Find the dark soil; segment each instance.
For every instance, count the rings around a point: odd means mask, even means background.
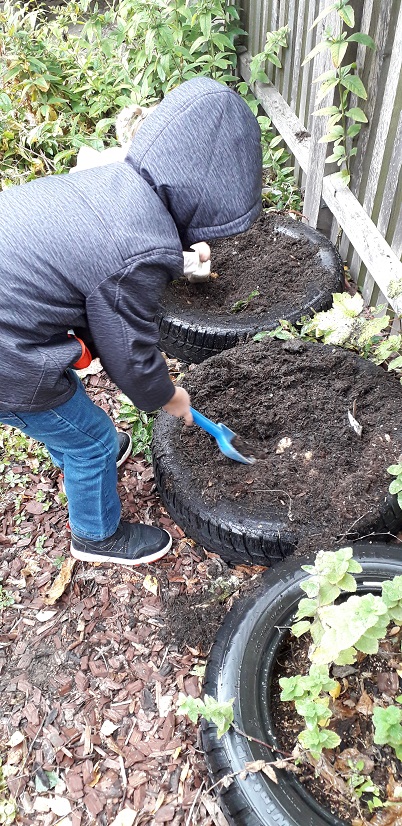
[[[379,787],[381,801],[393,800],[395,787],[402,783],[402,764],[391,747],[374,745],[372,719],[373,703],[385,706],[392,704],[400,691],[400,680],[395,670],[400,668],[401,656],[400,650],[401,642],[400,632],[382,641],[377,655],[360,657],[360,662],[347,666],[333,666],[329,673],[342,685],[339,698],[330,701],[332,716],[329,727],[341,737],[341,745],[333,750],[324,752],[331,776],[343,779],[347,783],[344,796],[320,775],[316,775],[310,764],[300,763],[298,778],[318,802],[347,823],[363,824],[372,817],[366,804],[373,794],[363,795],[360,799],[360,812],[355,800],[349,798],[347,782],[352,773],[350,763],[365,761],[364,769],[356,772],[370,777],[373,783]],[[270,700],[277,744],[281,750],[291,754],[296,744],[298,735],[304,728],[304,722],[295,711],[293,703],[280,701],[279,678],[308,673],[309,667],[308,650],[311,640],[309,634],[297,639],[290,637],[279,655],[270,690]],[[390,824],[398,821],[388,820]]]
[[[218,355],[189,371],[184,382],[194,407],[216,422],[223,422],[235,432],[257,459],[254,465],[244,465],[224,457],[219,451],[214,440],[197,427],[178,427],[174,436],[177,459],[191,472],[193,487],[212,505],[222,498],[236,502],[238,509],[249,515],[280,513],[298,537],[298,553],[330,548],[334,542],[349,536],[362,535],[376,520],[391,480],[386,468],[397,461],[402,451],[401,407],[402,389],[397,379],[373,364],[344,349],[296,340],[280,341],[267,337],[258,343],[252,342]],[[348,422],[348,410],[363,428],[360,438]]]
[[[325,272],[318,253],[318,246],[307,239],[294,239],[278,231],[278,215],[263,212],[248,231],[229,238],[210,242],[212,275],[208,282],[192,284],[183,278],[173,282],[165,292],[163,300],[164,309],[187,312],[200,309],[211,315],[229,319],[248,310],[257,315],[273,309],[276,305],[289,304],[289,296],[294,306],[304,304],[308,286],[315,282],[322,285]],[[294,228],[295,220],[281,216],[279,225]],[[243,306],[233,309],[237,302],[246,302]],[[259,294],[247,301],[253,291]]]

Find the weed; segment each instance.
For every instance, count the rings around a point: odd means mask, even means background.
[[[258,288],[249,293],[248,298],[238,300],[229,310],[232,313],[236,313],[248,308],[248,307],[253,298],[259,297],[259,290]]]
[[[121,404],[117,420],[126,422],[132,425],[132,451],[134,455],[143,454],[147,461],[152,461],[151,448],[153,425],[156,413],[146,413],[136,408],[124,394],[120,394],[117,399]]]

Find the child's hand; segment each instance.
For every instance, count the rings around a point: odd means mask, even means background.
[[[186,425],[191,425],[193,422],[193,418],[190,409],[190,399],[189,395],[185,389],[181,387],[176,387],[174,396],[172,398],[167,404],[163,406],[163,409],[171,415],[176,417],[183,418]]]
[[[209,245],[205,242],[199,242],[191,245],[191,249],[195,250],[198,254],[201,262],[205,262],[210,260],[211,251]]]

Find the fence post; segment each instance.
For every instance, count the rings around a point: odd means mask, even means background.
[[[316,228],[321,199],[322,189],[322,183],[325,173],[325,163],[328,147],[327,143],[319,143],[319,139],[326,134],[328,117],[312,117],[311,136],[311,144],[308,168],[306,180],[303,210],[303,221]],[[340,30],[340,18],[334,10],[323,20],[317,25],[317,36],[314,42],[319,43],[326,28],[330,28],[332,32],[337,34]],[[313,68],[313,78],[315,79],[333,67],[330,53],[327,49],[315,56]],[[333,88],[324,99],[322,105],[327,106],[332,105],[334,96]],[[320,0],[319,12],[328,6],[327,0]],[[316,96],[320,85],[316,84]]]

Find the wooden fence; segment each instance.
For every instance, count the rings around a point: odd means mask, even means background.
[[[304,191],[304,216],[311,226],[316,226],[323,200],[333,216],[330,234],[333,241],[338,241],[343,259],[348,262],[352,276],[357,281],[367,302],[373,305],[385,304],[398,316],[402,316],[402,181],[401,170],[402,148],[402,0],[351,0],[356,15],[355,30],[370,34],[376,44],[375,52],[359,44],[350,45],[345,62],[356,61],[359,74],[368,92],[368,101],[354,101],[352,105],[361,105],[368,118],[356,142],[357,154],[353,161],[350,188],[343,186],[329,174],[334,168],[324,164],[329,148],[318,140],[326,132],[327,117],[313,117],[317,85],[312,81],[330,66],[329,51],[319,53],[314,60],[302,67],[305,56],[321,40],[324,27],[340,26],[339,16],[334,12],[315,28],[310,27],[320,11],[329,5],[329,0],[243,0],[244,27],[248,33],[247,51],[240,56],[240,71],[245,80],[250,79],[249,64],[253,55],[263,50],[267,31],[274,31],[285,25],[289,26],[288,45],[280,55],[282,69],[266,64],[271,84],[256,83],[252,89],[294,156],[296,174]],[[332,105],[331,94],[319,106]]]

